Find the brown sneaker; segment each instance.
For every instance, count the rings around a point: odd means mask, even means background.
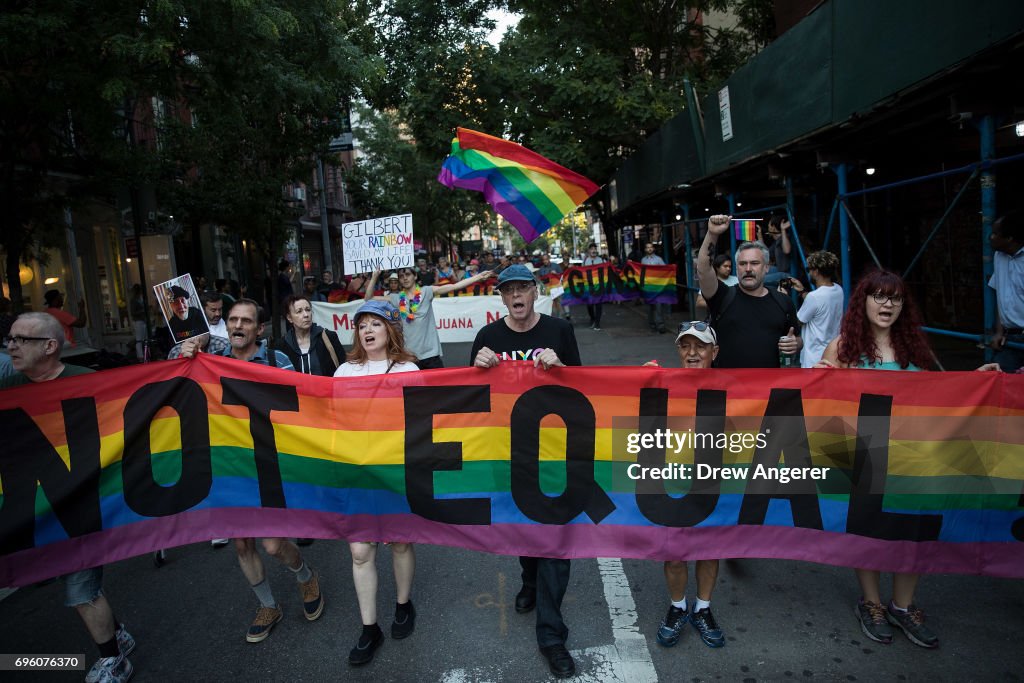
[[[260,642],[266,639],[275,625],[282,619],[283,615],[280,609],[261,606],[258,610],[255,618],[246,635],[246,640],[251,643],[255,643]]]
[[[304,615],[307,620],[313,621],[319,618],[323,612],[324,604],[319,585],[317,572],[313,570],[311,578],[308,582],[299,584],[300,592],[302,596]]]

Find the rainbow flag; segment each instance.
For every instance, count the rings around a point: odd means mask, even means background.
[[[576,208],[597,190],[598,186],[588,179],[518,144],[464,128],[458,128],[450,156],[446,159],[437,180],[450,188],[460,188],[482,192],[495,211],[515,227],[527,243],[531,242]]]
[[[0,586],[23,585],[61,574],[214,537],[301,537],[423,542],[510,555],[695,559],[706,556],[783,558],[884,571],[962,573],[1024,578],[1024,377],[1004,373],[768,370],[673,370],[644,367],[534,368],[529,349],[491,369],[457,368],[334,380],[214,356],[139,365],[0,391],[0,426],[6,442],[0,452]],[[659,447],[645,438],[667,430],[677,437]],[[713,466],[734,476],[707,478],[700,471]],[[685,440],[696,433],[713,435],[698,445]],[[782,481],[782,472],[811,475]],[[668,342],[662,360],[676,352]]]
[[[733,219],[733,223],[735,235],[737,241],[753,241],[757,239],[756,234],[756,227],[757,219]]]

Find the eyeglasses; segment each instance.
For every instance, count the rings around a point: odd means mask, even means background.
[[[3,337],[3,346],[8,346],[12,343],[17,346],[23,346],[26,342],[33,341],[48,341],[52,338],[46,337],[30,337],[18,335],[11,335]]]
[[[717,345],[717,335],[709,323],[702,321],[681,322],[677,331],[677,335],[691,329],[693,329],[699,332],[710,331],[714,341]]]
[[[534,287],[533,283],[521,282],[514,282],[503,284],[499,289],[500,294],[508,294],[525,293]]]
[[[879,305],[883,305],[887,302],[889,302],[895,307],[899,307],[903,305],[904,301],[904,297],[900,295],[887,295],[880,293],[874,293],[872,296],[874,302]]]

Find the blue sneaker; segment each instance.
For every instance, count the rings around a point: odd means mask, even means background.
[[[725,639],[709,607],[695,612],[690,617],[690,621],[700,634],[703,641],[708,647],[716,648],[725,646]]]
[[[658,629],[657,636],[657,642],[661,645],[667,647],[671,647],[677,644],[681,635],[683,628],[688,620],[688,611],[679,608],[674,606],[670,606],[668,613]]]

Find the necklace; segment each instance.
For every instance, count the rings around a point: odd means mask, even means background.
[[[403,289],[399,293],[399,311],[402,318],[409,322],[415,321],[415,315],[419,308],[421,301],[421,290],[419,286],[415,286],[413,292],[414,296],[410,302],[407,291]]]

